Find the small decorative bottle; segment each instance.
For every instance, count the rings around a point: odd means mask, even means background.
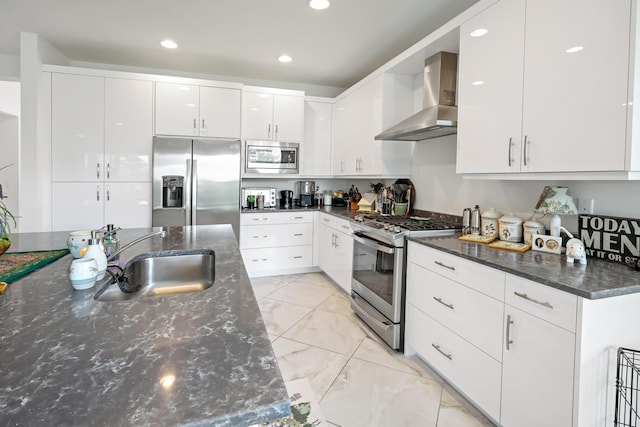
[[[97,280],[101,280],[104,276],[106,271],[107,265],[107,258],[103,249],[97,236],[97,231],[93,230],[95,231],[91,231],[91,239],[89,239],[89,244],[86,251],[83,256],[83,258],[92,258],[96,260],[98,267],[98,271]]]
[[[116,230],[113,224],[107,224],[107,230],[103,239],[104,249],[107,259],[111,257],[111,255],[117,252],[120,248],[120,244],[119,240],[116,235]],[[118,261],[120,255],[118,255],[110,261]]]

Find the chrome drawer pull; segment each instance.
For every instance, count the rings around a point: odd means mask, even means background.
[[[454,306],[443,301],[441,298],[437,297],[434,297],[432,298],[441,304],[453,310],[454,308]]]
[[[448,354],[441,350],[440,346],[432,343],[431,345],[440,353],[444,356],[450,360],[454,360],[453,359],[451,354]]]
[[[445,268],[449,269],[453,271],[455,271],[455,267],[447,265],[442,262],[438,261],[434,261],[434,263]]]
[[[290,235],[290,236],[295,237],[303,236],[305,234],[301,233],[293,233],[291,234]]]
[[[304,217],[302,216],[293,216],[295,217],[291,217],[289,218],[293,220],[304,219]]]
[[[327,222],[331,222],[331,220],[326,218],[323,218],[323,221]]]
[[[548,302],[542,302],[534,299],[530,297],[525,293],[519,293],[514,291],[515,295],[520,297],[531,302],[535,303],[550,309],[553,309],[553,305]]]
[[[510,345],[514,343],[513,342],[510,337],[510,326],[514,323],[511,319],[511,315],[507,315],[507,321],[505,338],[506,342],[506,350],[510,350]]]
[[[302,256],[291,256],[290,259],[301,259],[304,257]]]

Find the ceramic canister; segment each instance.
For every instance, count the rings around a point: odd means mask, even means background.
[[[535,234],[539,234],[543,235],[545,232],[545,227],[543,223],[539,221],[529,220],[524,222],[523,226],[523,230],[524,242],[525,243],[531,244],[531,237]]]
[[[523,230],[522,226],[523,222],[522,219],[512,214],[502,216],[499,220],[499,236],[500,240],[512,242],[522,242],[522,234]]]
[[[68,247],[73,257],[77,259],[82,257],[83,252],[82,249],[87,247],[89,243],[89,239],[91,238],[91,230],[84,230],[82,231],[74,231],[70,233],[67,242]]]
[[[498,237],[499,227],[499,220],[503,214],[492,207],[482,213],[481,218],[481,233],[483,236],[494,237]]]

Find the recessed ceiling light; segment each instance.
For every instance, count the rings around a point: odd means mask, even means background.
[[[569,48],[564,52],[569,53],[573,53],[578,52],[582,50],[583,50],[583,46],[574,46]]]
[[[282,55],[278,57],[278,61],[285,63],[288,63],[292,61],[292,58],[288,55]]]
[[[177,43],[174,42],[174,41],[167,39],[168,40],[163,40],[160,44],[164,47],[170,49],[174,49],[178,47]]]
[[[309,2],[309,6],[314,9],[319,10],[323,10],[329,7],[330,3],[328,0],[310,0]]]
[[[472,37],[480,37],[486,35],[488,32],[488,30],[483,28],[479,28],[474,30],[470,33],[471,38]]]

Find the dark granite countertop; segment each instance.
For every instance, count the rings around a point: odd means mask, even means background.
[[[71,254],[11,284],[0,300],[0,425],[42,425],[231,426],[244,426],[288,416],[290,402],[231,227],[215,226],[168,227],[166,238],[152,237],[121,253],[121,263],[137,254],[152,251],[198,248],[213,249],[216,254],[215,284],[203,292],[125,302],[97,302],[92,298],[101,285],[85,291],[73,291],[68,276]],[[26,233],[13,235],[12,251],[22,251],[66,248],[66,233]],[[122,230],[117,234],[123,245],[158,228]],[[175,376],[172,386],[164,387],[160,379]]]
[[[552,254],[529,250],[523,253],[492,248],[485,244],[462,241],[455,236],[444,237],[409,238],[409,240],[528,279],[589,299],[598,299],[640,292],[640,273],[629,266],[605,261],[595,258],[588,258],[588,265],[581,265],[577,262],[573,264],[567,263],[565,255]]]

